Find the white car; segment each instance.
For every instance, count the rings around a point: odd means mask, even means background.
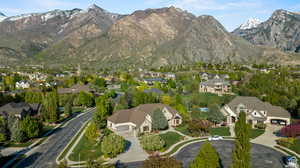
[[[211,141],[223,140],[223,137],[221,136],[215,135],[210,137],[209,136],[208,140]]]

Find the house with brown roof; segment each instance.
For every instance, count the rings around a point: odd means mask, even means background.
[[[131,109],[121,110],[120,110],[116,112],[111,116],[107,119],[107,127],[111,130],[115,132],[130,132],[137,136],[140,133],[151,132],[152,130],[152,114],[155,110],[160,109],[163,113],[168,121],[169,127],[174,127],[180,125],[182,122],[182,118],[175,109],[167,105],[161,104],[143,104]]]
[[[246,118],[248,123],[252,124],[253,126],[259,123],[270,124],[286,125],[290,124],[290,120],[291,116],[289,112],[281,107],[277,106],[274,106],[267,102],[264,102],[255,97],[237,96],[239,97],[234,98],[231,102],[222,107],[221,112],[226,116],[226,120],[228,124],[233,124],[236,122],[240,112],[242,112],[242,111],[246,113]]]

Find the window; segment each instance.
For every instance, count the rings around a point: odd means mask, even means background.
[[[149,126],[144,126],[143,129],[144,133],[145,132],[149,131]]]

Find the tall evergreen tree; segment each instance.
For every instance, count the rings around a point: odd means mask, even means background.
[[[167,128],[168,126],[168,122],[165,116],[161,110],[159,109],[157,109],[153,112],[152,117],[152,129],[155,130],[163,130]]]
[[[250,125],[246,123],[246,113],[244,112],[240,112],[239,116],[238,121],[235,125],[235,133],[236,135],[235,148],[233,152],[233,162],[231,167],[234,168],[250,168],[251,166],[251,156],[250,152],[251,148],[250,139],[250,130],[251,126]]]
[[[98,98],[96,101],[96,112],[94,114],[93,119],[95,123],[99,129],[104,128],[106,125],[106,119],[112,112],[112,106],[110,100],[106,97],[105,96]]]
[[[201,148],[197,156],[193,162],[191,163],[189,167],[192,168],[219,168],[221,167],[220,163],[220,159],[218,154],[212,145],[207,141],[201,146]]]
[[[43,108],[42,115],[44,120],[51,122],[57,122],[59,119],[58,103],[58,99],[57,92],[55,91],[51,91],[53,92],[49,92],[45,93],[44,97],[43,98]]]

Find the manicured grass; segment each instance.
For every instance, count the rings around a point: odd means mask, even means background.
[[[70,160],[75,161],[86,161],[89,159],[95,160],[101,157],[102,155],[100,142],[98,145],[96,142],[97,141],[91,141],[86,138],[86,136],[83,136],[77,145],[74,149],[72,153],[69,157]]]
[[[299,154],[300,154],[300,139],[296,139],[295,144],[291,147],[289,148],[292,150]]]
[[[225,136],[230,136],[230,134],[229,127],[219,127],[217,128],[210,128],[209,131],[210,135],[214,135]]]
[[[79,131],[71,142],[71,143],[68,144],[68,145],[60,155],[59,154],[58,161],[60,161],[65,158],[65,157],[67,153],[74,144],[79,137],[82,132],[83,132],[85,128],[88,123],[89,122],[85,123],[85,124],[81,129],[80,131],[79,129]]]
[[[176,143],[183,139],[183,136],[182,136],[175,132],[168,132],[166,133],[158,135],[165,141],[165,146],[163,150],[165,151],[166,150],[170,148],[170,146],[171,146]]]
[[[187,124],[183,124],[179,126],[174,129],[186,135],[191,136],[192,136],[190,132],[188,130],[188,125]]]
[[[164,155],[165,156],[169,156],[173,154],[174,153],[180,149],[178,148],[180,148],[185,145],[189,143],[201,140],[208,139],[206,138],[196,138],[198,139],[194,139],[190,140],[180,143],[171,150],[171,151]]]
[[[253,139],[254,139],[261,135],[266,131],[262,129],[251,129],[250,134],[250,138]]]

